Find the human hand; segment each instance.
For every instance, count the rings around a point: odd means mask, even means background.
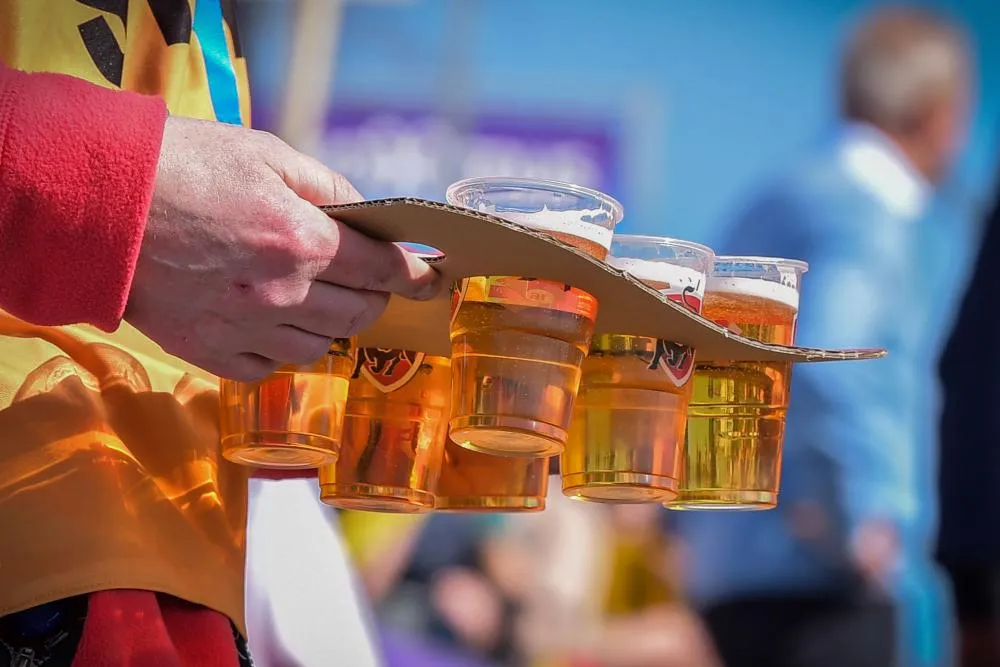
[[[500,639],[503,628],[503,602],[497,591],[482,575],[464,567],[454,567],[441,572],[435,577],[431,591],[432,605],[451,630],[467,645],[484,652],[492,650]]]
[[[680,604],[658,604],[634,613],[604,618],[600,626],[579,634],[567,654],[575,656],[580,664],[601,665],[605,667],[723,667],[709,632],[696,614]]]
[[[220,123],[172,117],[166,123],[152,203],[124,318],[168,352],[220,376],[247,381],[260,379],[284,364],[308,365],[326,354],[332,338],[352,336],[372,324],[383,311],[391,293],[414,299],[430,299],[441,289],[437,273],[414,255],[393,244],[373,240],[324,215],[317,205],[353,202],[362,198],[345,179],[269,134]]]
[[[887,580],[896,564],[899,553],[899,539],[895,526],[888,521],[872,519],[864,522],[856,530],[851,541],[851,554],[856,567],[867,581],[877,586],[884,587],[888,584]]]

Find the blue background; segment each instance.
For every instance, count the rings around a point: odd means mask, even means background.
[[[626,206],[625,231],[662,233],[712,244],[749,190],[826,128],[835,108],[836,59],[842,32],[858,11],[881,3],[852,0],[417,0],[347,5],[331,104],[437,109],[444,113],[485,111],[607,123],[619,143],[618,174],[614,193]],[[1000,115],[1000,39],[1000,3],[995,0],[922,3],[946,9],[968,27],[980,62],[979,106],[971,145],[944,197],[953,215],[967,216],[978,208],[992,186]],[[257,118],[273,118],[286,67],[292,20],[286,3],[250,3],[243,21]]]

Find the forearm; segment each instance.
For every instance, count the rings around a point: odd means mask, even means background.
[[[607,619],[598,635],[599,640],[583,658],[583,662],[606,667],[718,667],[719,663],[715,655],[711,640],[696,616],[682,607],[671,605],[662,605],[623,617]]]
[[[69,76],[43,73],[27,74],[0,65],[0,309],[41,326],[89,323],[109,332],[119,326],[125,307],[152,197],[161,141],[167,112],[162,99],[106,89]]]

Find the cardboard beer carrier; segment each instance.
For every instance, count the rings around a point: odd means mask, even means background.
[[[410,198],[398,198],[324,207],[324,212],[368,236],[385,241],[419,244],[435,248],[443,254],[428,259],[449,283],[471,276],[518,276],[561,282],[591,293],[599,302],[595,333],[617,333],[665,339],[695,348],[699,361],[770,361],[809,362],[875,359],[886,355],[883,349],[826,350],[761,343],[738,335],[697,315],[625,273],[545,234],[502,218],[436,202]],[[438,299],[422,303],[393,296],[385,313],[372,327],[359,335],[360,346],[423,351],[430,355],[450,356],[449,325],[451,305],[447,289]]]

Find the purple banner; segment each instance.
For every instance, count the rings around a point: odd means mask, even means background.
[[[331,114],[320,142],[313,152],[330,167],[344,174],[368,198],[412,196],[443,201],[446,186],[458,179],[474,176],[512,176],[545,178],[579,184],[614,194],[618,178],[618,147],[611,123],[593,122],[583,123],[561,118],[488,115],[459,119],[424,111],[365,108],[340,108]]]

